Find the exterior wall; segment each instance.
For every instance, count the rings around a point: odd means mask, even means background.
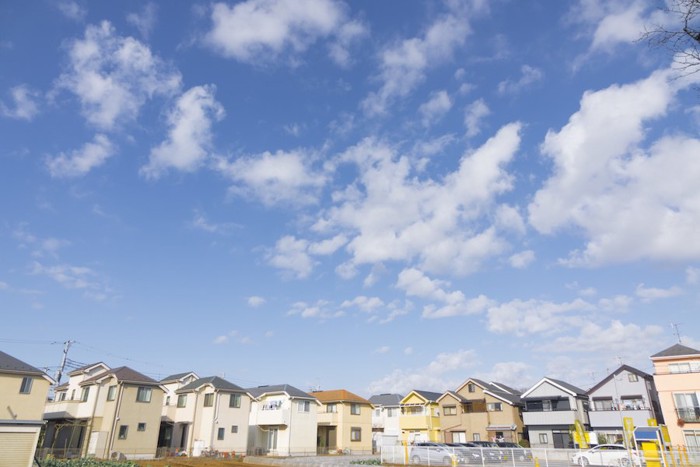
[[[0,374],[0,394],[2,394],[2,401],[0,409],[4,412],[0,419],[10,419],[38,421],[42,420],[44,408],[47,398],[50,384],[48,380],[39,376],[26,376],[32,378],[32,386],[29,394],[21,394],[20,390],[23,379],[25,376],[13,374]],[[14,416],[8,413],[10,409]]]
[[[268,394],[257,400],[252,401],[249,418],[248,452],[259,455],[264,454],[284,456],[299,455],[310,455],[316,453],[318,410],[317,402],[309,399],[310,405],[309,412],[299,412],[297,399],[292,400],[285,394]],[[277,449],[268,449],[268,440],[273,430],[277,430]],[[279,407],[274,410],[262,410],[271,403],[279,403]]]
[[[195,412],[194,418],[190,419],[192,425],[190,433],[191,435],[190,450],[196,446],[213,449],[224,452],[246,452],[248,433],[248,422],[250,406],[250,398],[245,394],[241,394],[241,408],[229,408],[230,393],[214,392],[210,387],[200,392],[193,400],[192,406]],[[204,407],[204,394],[214,394],[214,404],[210,407]],[[218,436],[219,427],[224,429],[224,439],[219,441]],[[237,426],[237,433],[232,433],[232,426]],[[193,397],[195,393],[189,393]]]
[[[316,451],[316,445],[318,405],[315,401],[310,401],[309,407],[309,412],[299,412],[298,405],[299,400],[291,400],[290,415],[290,424],[288,428],[288,449],[289,455],[315,455]]]
[[[402,441],[409,443],[416,441],[442,441],[441,429],[439,413],[440,408],[437,402],[427,402],[416,394],[411,393],[401,401],[401,413],[399,423]],[[411,406],[418,406],[423,408],[421,414],[408,414],[407,409]]]
[[[653,360],[655,369],[654,378],[664,419],[667,425],[672,445],[695,447],[687,442],[686,433],[700,429],[700,422],[681,421],[677,409],[673,394],[680,393],[695,393],[700,402],[700,372],[678,373],[671,373],[668,365],[672,363],[700,362],[700,355],[680,358],[667,358]]]
[[[349,449],[355,453],[371,453],[372,449],[372,406],[365,404],[360,404],[360,415],[351,414],[351,403],[347,402],[339,404],[338,411],[339,418],[337,427],[338,431],[337,441],[339,449]],[[360,428],[360,441],[354,441],[351,438],[352,428]]]
[[[155,456],[157,444],[163,400],[163,391],[157,386],[148,386],[152,389],[150,402],[136,402],[138,386],[122,385],[121,397],[116,399],[120,402],[117,411],[117,419],[115,425],[115,430],[111,432],[112,446],[111,451],[123,452],[128,458],[151,458]],[[126,439],[119,439],[120,426],[128,426],[128,431]],[[138,431],[138,423],[145,423],[144,431]],[[103,395],[106,399],[106,390]]]
[[[588,401],[575,397],[547,381],[544,381],[530,392],[522,402],[532,399],[549,399],[564,398],[568,399],[570,410],[544,411],[538,412],[526,410],[523,414],[523,421],[528,428],[530,443],[533,448],[555,448],[555,439],[567,446],[570,439],[568,435],[569,427],[577,421],[587,426],[589,422],[586,406]],[[544,435],[546,441],[539,435]]]

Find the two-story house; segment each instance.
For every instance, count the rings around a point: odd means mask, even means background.
[[[34,459],[35,452],[41,429],[44,424],[42,418],[43,410],[48,396],[50,385],[55,382],[43,372],[32,366],[0,350],[0,465],[27,467],[32,467]]]
[[[525,405],[525,409],[523,413],[524,423],[527,427],[531,446],[537,448],[568,448],[572,441],[569,428],[577,423],[587,430],[589,426],[588,414],[589,406],[588,394],[582,389],[560,380],[544,377],[534,385],[522,394],[521,398]]]
[[[249,417],[248,454],[255,455],[287,456],[312,455],[316,454],[317,438],[317,420],[320,403],[316,398],[305,392],[288,384],[249,387],[247,391],[253,398]]]
[[[588,390],[588,394],[590,399],[589,416],[591,430],[599,436],[598,441],[602,442],[624,444],[624,418],[632,419],[634,426],[647,426],[652,418],[658,424],[663,424],[663,417],[660,410],[658,396],[652,375],[626,365],[622,365]]]
[[[68,446],[72,445],[72,439],[68,438],[61,426],[63,421],[80,429],[67,430],[68,436],[80,436],[75,445],[80,456],[92,456],[100,458],[123,457],[136,459],[155,457],[161,418],[163,391],[158,382],[128,367],[122,367],[105,370],[106,364],[95,364],[71,373],[71,377],[82,380],[78,385],[80,397],[76,399],[72,389],[76,386],[75,381],[71,381],[64,387],[57,388],[58,399],[46,405],[45,417],[52,424],[47,428],[43,446],[63,450],[61,443],[65,442]],[[73,400],[64,399],[60,393],[69,392]],[[92,377],[84,377],[96,371]]]
[[[180,452],[187,452],[188,448],[189,431],[192,420],[193,406],[186,407],[187,395],[180,397],[176,391],[200,378],[195,372],[190,371],[167,376],[159,381],[164,391],[164,402],[161,414],[161,423],[158,441],[158,453],[159,457],[174,455]]]
[[[694,450],[700,450],[700,351],[680,344],[676,344],[651,356],[654,367],[654,379],[659,396],[660,404],[672,444]]]
[[[434,392],[419,390],[411,390],[401,401],[400,407],[401,411],[399,421],[401,432],[402,441],[408,443],[423,442],[430,441],[437,442],[442,441],[438,400],[442,394]]]
[[[448,391],[442,394],[438,400],[440,415],[440,421],[444,442],[461,442],[487,440],[499,440],[513,442],[518,442],[523,436],[524,426],[522,416],[523,404],[518,391],[500,383],[488,383],[475,378],[470,378],[454,391]]]
[[[229,453],[245,453],[247,449],[249,416],[251,405],[251,397],[244,389],[220,377],[214,376],[197,379],[176,390],[177,402],[175,419],[184,420],[185,416],[178,416],[178,412],[187,415],[187,436],[185,444],[187,452],[191,455],[198,456],[205,449]]]
[[[404,396],[397,394],[385,393],[371,396],[369,401],[374,407],[372,415],[372,433],[373,452],[381,451],[382,446],[395,446],[400,442],[401,430],[399,425],[400,403]]]
[[[373,406],[369,401],[347,390],[329,390],[327,391],[315,391],[311,393],[321,404],[318,414],[317,443],[317,453],[322,454],[337,452],[350,452],[354,454],[372,454],[372,414]]]

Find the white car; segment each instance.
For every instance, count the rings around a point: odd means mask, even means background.
[[[639,455],[633,451],[628,451],[623,445],[615,444],[602,444],[587,450],[579,452],[573,455],[571,459],[571,463],[585,467],[592,465],[611,467],[622,467],[641,466],[641,461]]]

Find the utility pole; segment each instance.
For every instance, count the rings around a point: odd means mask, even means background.
[[[64,342],[63,354],[61,363],[56,373],[55,379],[57,385],[59,385],[66,365],[68,352],[71,346],[76,341],[70,340]]]

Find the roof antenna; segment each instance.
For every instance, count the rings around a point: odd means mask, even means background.
[[[671,325],[674,330],[673,334],[675,335],[677,339],[679,344],[683,343],[682,342],[680,333],[679,329],[679,325],[683,323],[673,323],[672,321]]]

